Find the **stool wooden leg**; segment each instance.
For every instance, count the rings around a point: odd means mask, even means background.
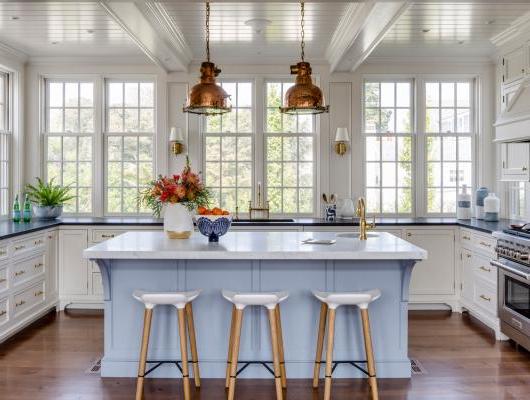
[[[362,320],[365,349],[367,360],[367,366],[369,374],[369,382],[371,390],[372,400],[378,400],[378,389],[377,384],[375,363],[372,344],[368,309],[361,309],[361,314]]]
[[[275,377],[276,393],[276,400],[282,400],[283,398],[281,375],[280,361],[279,350],[279,342],[278,335],[277,320],[276,309],[268,309],[270,325],[273,356],[274,373]]]
[[[136,391],[136,400],[140,400],[143,398],[143,394],[144,376],[146,368],[146,363],[148,348],[152,316],[153,309],[147,307],[144,312],[144,318],[143,333],[142,337],[140,357],[139,361],[137,382]]]
[[[186,317],[187,321],[190,344],[193,366],[193,372],[195,383],[196,388],[200,388],[201,384],[200,379],[200,374],[198,360],[198,355],[196,341],[196,335],[195,331],[192,305],[191,303],[187,303],[185,308],[186,312]]]
[[[317,342],[315,361],[314,370],[313,384],[313,388],[318,388],[322,355],[324,339],[326,325],[326,321],[328,308],[326,303],[322,303],[321,306]]]
[[[243,309],[235,309],[235,319],[233,332],[232,345],[230,368],[230,375],[228,396],[228,400],[234,400],[237,368],[239,351],[241,329],[242,323],[243,313]]]
[[[230,368],[232,355],[233,343],[234,329],[236,317],[236,308],[237,307],[233,306],[232,311],[231,324],[229,336],[228,354],[227,358],[226,373],[225,388],[228,389],[230,380]]]
[[[190,400],[191,396],[190,395],[189,372],[188,361],[188,357],[187,342],[185,312],[184,308],[177,308],[180,341],[181,360],[182,366],[183,387],[184,391],[184,400]]]
[[[331,308],[328,313],[328,332],[327,343],[326,356],[325,379],[325,385],[324,400],[331,400],[331,382],[332,368],[333,356],[334,338],[335,320],[335,316],[336,310]]]
[[[278,340],[278,344],[279,356],[281,376],[282,388],[286,389],[287,385],[286,374],[285,362],[284,351],[283,337],[281,321],[280,306],[281,305],[277,305],[276,310],[276,324]]]

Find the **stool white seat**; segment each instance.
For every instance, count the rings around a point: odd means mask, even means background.
[[[331,292],[313,291],[314,296],[318,298],[321,301],[327,304],[329,308],[336,308],[342,305],[355,305],[362,309],[367,309],[369,304],[381,297],[381,291],[378,289],[372,289],[372,290],[361,292]]]
[[[144,304],[146,308],[153,308],[157,305],[172,305],[178,308],[185,308],[186,304],[189,303],[198,297],[201,291],[199,290],[180,292],[146,292],[142,290],[135,290],[133,293],[133,297]]]
[[[367,371],[368,379],[371,391],[371,396],[372,400],[378,400],[378,393],[375,364],[371,335],[368,310],[369,304],[381,297],[381,292],[378,288],[366,291],[358,292],[333,292],[313,291],[314,296],[321,301],[321,308],[315,362],[313,382],[313,387],[317,389],[319,380],[326,324],[328,329],[326,354],[325,383],[324,400],[331,400],[331,377],[333,370],[333,354],[335,323],[335,316],[337,308],[341,306],[357,306],[360,310],[361,316],[366,357]],[[356,361],[345,361],[356,366]]]
[[[236,309],[243,309],[247,306],[251,305],[260,306],[264,306],[269,309],[273,309],[280,303],[289,297],[289,293],[285,291],[275,292],[236,292],[228,290],[223,290],[222,293],[223,297],[235,305]]]
[[[287,386],[284,356],[283,339],[281,327],[280,303],[287,299],[289,295],[287,291],[269,292],[236,292],[228,290],[222,290],[223,297],[233,304],[232,313],[232,317],[229,340],[225,386],[228,388],[228,400],[234,400],[241,330],[244,309],[248,306],[262,306],[268,308],[271,336],[273,359],[273,367],[276,390],[276,400],[283,400],[283,389]]]
[[[144,322],[137,381],[136,392],[136,400],[142,400],[143,396],[143,389],[146,372],[147,357],[153,310],[157,306],[167,305],[174,306],[177,310],[181,358],[184,395],[184,400],[191,400],[189,380],[188,353],[188,334],[189,338],[192,359],[193,371],[193,375],[196,387],[200,387],[200,378],[196,340],[192,306],[191,302],[199,296],[200,290],[177,292],[149,292],[141,290],[134,290],[133,297],[140,302],[144,304]],[[188,328],[186,333],[186,323]]]

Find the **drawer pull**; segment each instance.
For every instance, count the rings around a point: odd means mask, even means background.
[[[25,248],[25,245],[21,245],[19,246],[15,246],[15,251],[21,250]]]
[[[465,240],[470,240],[472,239],[468,236],[465,236],[465,235],[461,237]]]
[[[24,270],[20,270],[22,271],[15,272],[15,276],[20,276],[26,273],[26,271]]]
[[[27,303],[23,300],[19,301],[21,302],[15,304],[15,307],[18,307],[23,305]]]
[[[113,238],[116,236],[113,234],[102,234],[101,237],[104,238]]]
[[[2,310],[1,312],[0,310],[0,316],[6,315],[7,313],[7,311],[6,310]]]
[[[6,282],[7,280],[8,279],[2,278],[0,278],[0,283]]]
[[[40,296],[45,293],[41,290],[42,291],[35,292],[34,295],[36,297]]]
[[[407,236],[410,237],[412,236],[412,233],[408,232],[410,233],[407,233]]]
[[[480,245],[490,248],[491,248],[492,245],[482,241],[481,240]]]
[[[491,298],[489,297],[484,296],[486,295],[480,295],[480,298],[486,301],[490,302],[491,300]]]
[[[473,256],[470,254],[466,254],[467,258],[471,258]]]
[[[3,250],[0,251],[0,256],[3,256],[7,254],[7,251]]]
[[[522,171],[527,171],[527,167],[525,166],[523,166],[522,169]]]
[[[483,266],[480,266],[480,269],[483,271],[487,272],[491,272],[491,269]]]
[[[43,266],[45,264],[41,263],[37,263],[39,264],[35,264],[34,268],[37,269]]]
[[[33,243],[36,245],[36,246],[41,244],[44,242],[42,240],[38,240]]]

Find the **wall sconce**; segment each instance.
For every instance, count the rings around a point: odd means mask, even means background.
[[[169,141],[171,145],[171,150],[173,154],[177,155],[182,153],[184,148],[183,141],[184,141],[182,128],[178,127],[171,127],[170,136]]]
[[[349,138],[348,129],[344,127],[340,127],[336,129],[335,146],[335,151],[338,155],[343,156],[347,151],[348,145],[347,147],[347,142],[349,142]]]

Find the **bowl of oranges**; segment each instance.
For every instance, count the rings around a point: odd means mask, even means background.
[[[217,207],[210,209],[203,207],[199,207],[197,211],[198,213],[195,217],[195,221],[199,232],[208,238],[209,242],[218,242],[220,236],[224,235],[229,229],[232,222],[232,218],[229,212]]]

